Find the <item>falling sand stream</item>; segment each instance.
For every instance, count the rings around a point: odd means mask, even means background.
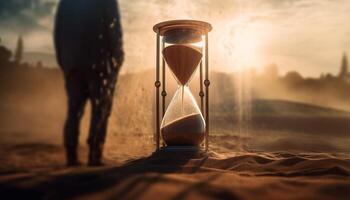
[[[236,92],[235,99],[235,111],[236,109],[235,115],[237,119],[235,126],[236,124],[235,131],[236,129],[240,138],[246,138],[249,133],[249,130],[252,117],[252,98],[251,79],[251,75],[248,70],[244,69],[242,69],[237,72],[236,73],[234,77],[234,87]],[[238,148],[243,148],[244,144],[242,140],[238,146],[240,147]]]

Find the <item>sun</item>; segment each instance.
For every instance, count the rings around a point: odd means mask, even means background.
[[[261,60],[260,58],[261,52],[261,48],[263,40],[261,33],[256,25],[251,23],[246,18],[241,16],[242,17],[237,17],[229,24],[228,29],[228,33],[224,40],[226,50],[229,55],[227,61],[229,65],[231,70],[242,70],[254,68],[258,69],[261,64]]]
[[[233,42],[235,47],[233,52],[236,59],[234,62],[239,68],[244,67],[257,67],[258,63],[258,52],[259,42],[258,35],[251,30],[250,30],[246,28],[237,28],[233,37]]]

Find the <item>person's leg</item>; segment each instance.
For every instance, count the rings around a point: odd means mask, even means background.
[[[116,79],[116,75],[115,72],[106,70],[108,71],[101,71],[97,77],[91,76],[89,83],[89,87],[90,97],[92,108],[92,113],[89,134],[88,140],[88,144],[90,148],[89,157],[89,165],[94,166],[103,165],[102,161],[103,147],[105,142],[107,130],[108,123],[108,119],[110,115],[113,102],[113,97]]]
[[[64,131],[64,145],[66,149],[66,153],[67,165],[70,166],[79,165],[80,163],[78,157],[77,149],[79,141],[80,126],[80,122],[83,114],[88,95],[87,91],[87,87],[82,75],[79,71],[73,69],[65,74],[65,83],[68,101],[68,110],[67,117],[65,122]]]

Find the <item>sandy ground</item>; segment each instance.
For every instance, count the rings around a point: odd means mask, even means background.
[[[63,148],[58,144],[28,143],[13,145],[2,145],[0,149],[1,166],[0,173],[0,194],[11,199],[167,199],[350,199],[350,155],[345,153],[251,152],[240,152],[227,149],[225,154],[224,143],[218,143],[214,140],[223,140],[222,136],[218,138],[213,137],[212,149],[220,149],[221,154],[211,151],[206,155],[186,156],[186,154],[166,152],[152,154],[152,148],[150,144],[134,144],[130,148],[131,140],[124,141],[124,145],[116,146],[109,144],[106,154],[107,166],[98,168],[89,168],[85,166],[74,168],[64,168]],[[80,151],[82,159],[86,157],[87,151],[86,147],[81,147]]]

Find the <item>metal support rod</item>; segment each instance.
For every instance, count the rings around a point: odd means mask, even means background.
[[[209,149],[209,126],[210,128],[209,119],[209,87],[210,83],[209,78],[209,61],[208,54],[209,56],[208,49],[209,49],[208,46],[209,46],[208,41],[208,33],[206,33],[205,38],[205,79],[204,83],[205,87],[205,113],[206,129],[206,133],[205,131],[206,136],[205,139],[206,137],[205,143],[206,143],[205,147],[205,151],[208,151]]]
[[[200,98],[200,106],[202,114],[204,115],[204,99],[203,84],[203,65],[201,60],[200,65],[200,90],[199,94]]]
[[[161,92],[162,98],[162,118],[164,117],[165,113],[165,102],[167,94],[166,89],[166,85],[165,81],[166,77],[165,61],[163,57],[164,56],[160,56],[163,58],[161,58],[162,62],[162,94]],[[164,40],[162,41],[162,45],[161,52],[162,52],[165,46],[165,44]]]
[[[159,100],[160,88],[161,84],[159,80],[160,72],[159,74],[160,62],[159,64],[160,58],[159,52],[160,44],[160,37],[159,33],[157,33],[156,52],[156,79],[155,83],[156,91],[156,133],[155,137],[156,141],[156,149],[158,152],[160,145],[160,125]]]

